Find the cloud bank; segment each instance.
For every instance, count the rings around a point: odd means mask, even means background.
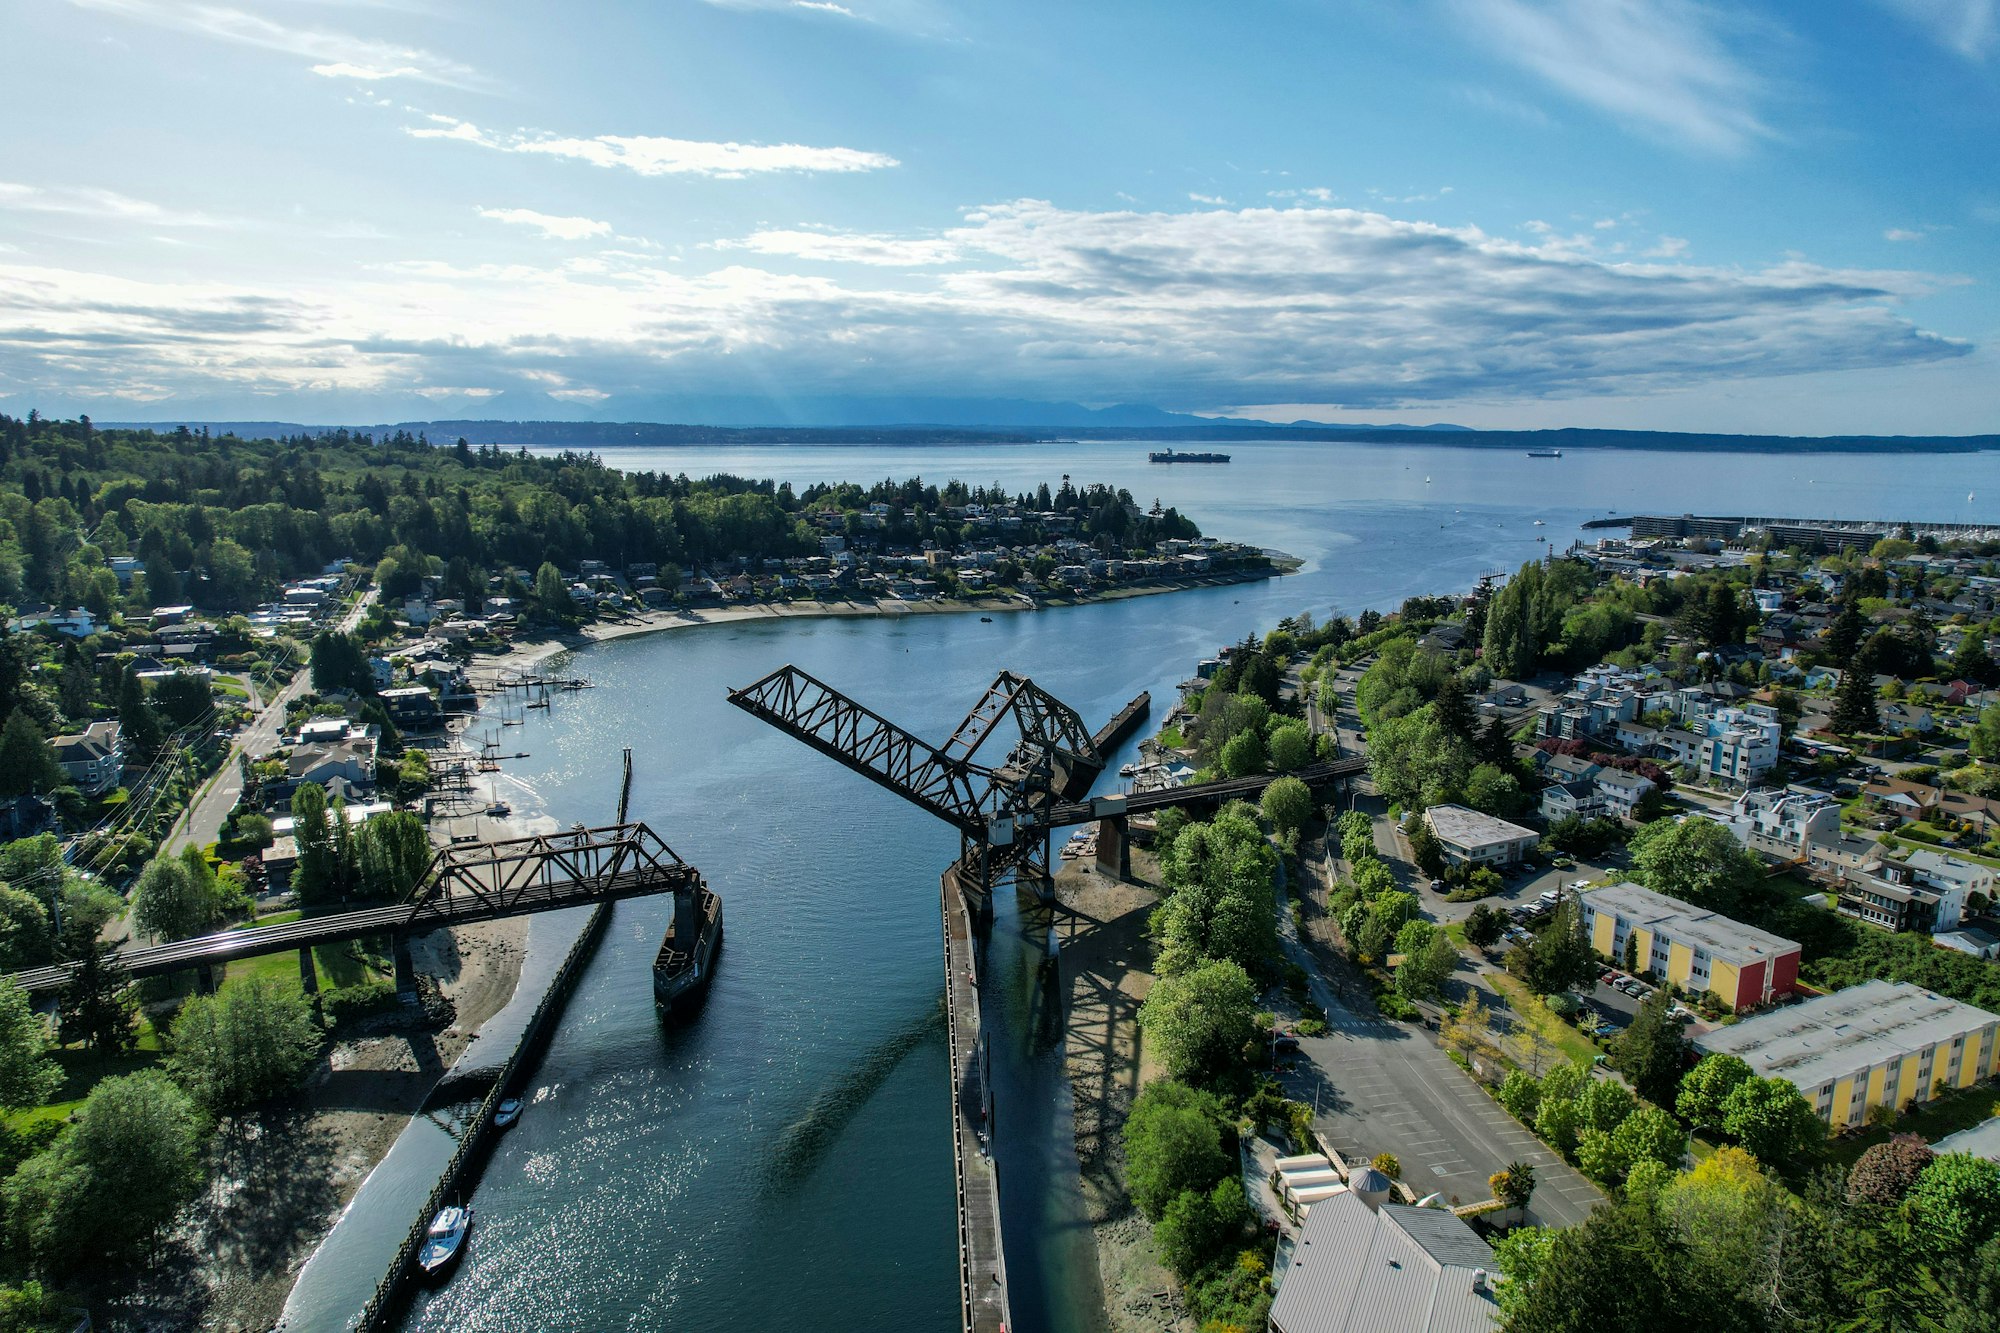
[[[899,161],[884,154],[841,147],[812,147],[794,144],[761,145],[730,142],[708,142],[656,136],[599,135],[588,139],[522,132],[496,133],[448,116],[429,115],[430,125],[405,128],[415,138],[458,141],[505,153],[536,154],[581,161],[600,167],[628,169],[641,176],[692,175],[735,180],[755,174],[784,172],[835,173],[863,172],[896,167]]]

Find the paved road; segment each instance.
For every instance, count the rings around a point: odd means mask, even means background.
[[[284,728],[287,704],[310,688],[310,672],[302,665],[290,682],[267,702],[260,713],[236,736],[212,783],[197,797],[167,840],[165,850],[173,853],[188,845],[205,846],[217,840],[226,817],[240,796],[243,786],[239,756],[263,754],[275,748]],[[362,619],[377,593],[370,587],[341,620],[338,629],[351,631]]]

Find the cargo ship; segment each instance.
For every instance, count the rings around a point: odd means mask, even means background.
[[[1149,452],[1149,461],[1153,463],[1196,463],[1225,464],[1230,461],[1230,454],[1210,452],[1178,452],[1171,448],[1161,451]]]
[[[696,998],[709,984],[724,936],[721,898],[700,881],[688,895],[692,902],[684,906],[677,893],[675,913],[652,967],[656,1003],[663,1015]]]
[[[1527,450],[1527,456],[1533,458],[1561,458],[1561,449],[1547,449],[1543,450]]]

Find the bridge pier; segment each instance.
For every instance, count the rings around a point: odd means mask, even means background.
[[[397,998],[406,1004],[417,1004],[419,999],[409,935],[399,933],[393,937],[392,949]]]
[[[311,946],[302,946],[298,951],[301,982],[304,993],[309,996],[316,995],[319,989],[314,954]]]
[[[204,995],[214,994],[217,988],[217,984],[213,967],[204,965],[195,969],[197,992]]]
[[[1102,873],[1123,880],[1131,877],[1131,864],[1128,817],[1123,815],[1103,817],[1098,821],[1096,865]]]

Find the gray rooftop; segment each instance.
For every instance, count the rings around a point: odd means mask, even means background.
[[[1440,840],[1459,846],[1472,848],[1536,837],[1534,831],[1461,805],[1447,804],[1429,807],[1424,813],[1433,831]]]
[[[1776,1010],[1697,1036],[1694,1044],[1705,1053],[1731,1053],[1745,1060],[1758,1075],[1783,1077],[1805,1091],[1942,1041],[1973,1033],[2000,1020],[1996,1015],[1910,984],[1873,980],[1828,995]]]
[[[1351,1192],[1314,1204],[1273,1303],[1269,1327],[1277,1333],[1490,1333],[1499,1323],[1493,1287],[1498,1271],[1491,1249],[1461,1220],[1446,1210],[1385,1205],[1375,1211]]]
[[[1702,949],[1714,957],[1741,965],[1799,950],[1798,943],[1705,909],[1662,895],[1629,881],[1589,892],[1584,898],[1585,907],[1608,912],[1672,940]]]
[[[1948,1153],[1965,1153],[2000,1162],[2000,1118],[1994,1118],[1948,1136],[1932,1145],[1934,1151],[1940,1155]]]

